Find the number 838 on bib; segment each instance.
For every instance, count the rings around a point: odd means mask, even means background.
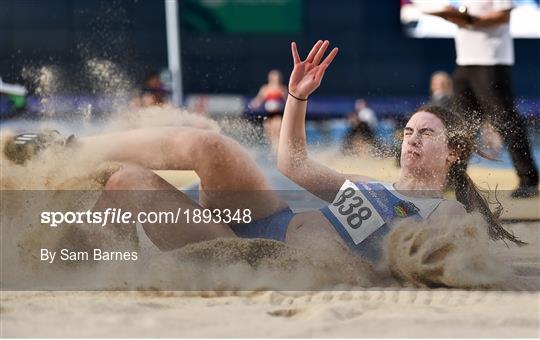
[[[340,189],[333,202],[328,207],[331,212],[336,218],[351,237],[355,244],[360,243],[379,228],[386,223],[381,216],[370,202],[364,193],[352,181],[346,181]]]

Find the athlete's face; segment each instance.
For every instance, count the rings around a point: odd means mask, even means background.
[[[426,112],[416,112],[408,122],[404,130],[404,137],[402,145],[401,158],[401,163],[402,167],[410,171],[418,173],[436,175],[444,173],[446,174],[450,166],[455,160],[454,152],[449,151],[445,127],[440,119],[432,113]]]

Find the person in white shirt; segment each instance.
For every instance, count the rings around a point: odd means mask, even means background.
[[[467,125],[473,134],[477,134],[484,121],[488,120],[504,139],[520,180],[520,185],[511,195],[517,198],[538,196],[538,170],[533,159],[524,120],[517,111],[514,105],[514,96],[512,88],[511,68],[514,63],[513,41],[509,29],[510,13],[513,7],[511,0],[460,0],[458,8],[448,6],[442,11],[431,13],[459,25],[455,39],[457,68],[454,73],[454,110],[465,115]]]

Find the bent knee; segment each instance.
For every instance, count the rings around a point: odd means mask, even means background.
[[[126,165],[111,175],[105,185],[105,190],[126,190],[135,189],[143,182],[147,179],[154,175],[153,172],[145,168],[140,167],[131,165]]]
[[[231,162],[233,158],[243,149],[233,140],[216,132],[206,132],[201,134],[197,142],[197,147],[193,155],[197,157],[200,162],[205,163],[211,163],[216,165]]]

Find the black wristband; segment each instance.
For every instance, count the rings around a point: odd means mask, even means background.
[[[307,98],[305,99],[297,97],[292,94],[288,91],[288,94],[295,99],[299,100],[300,101],[305,101],[309,100]]]

